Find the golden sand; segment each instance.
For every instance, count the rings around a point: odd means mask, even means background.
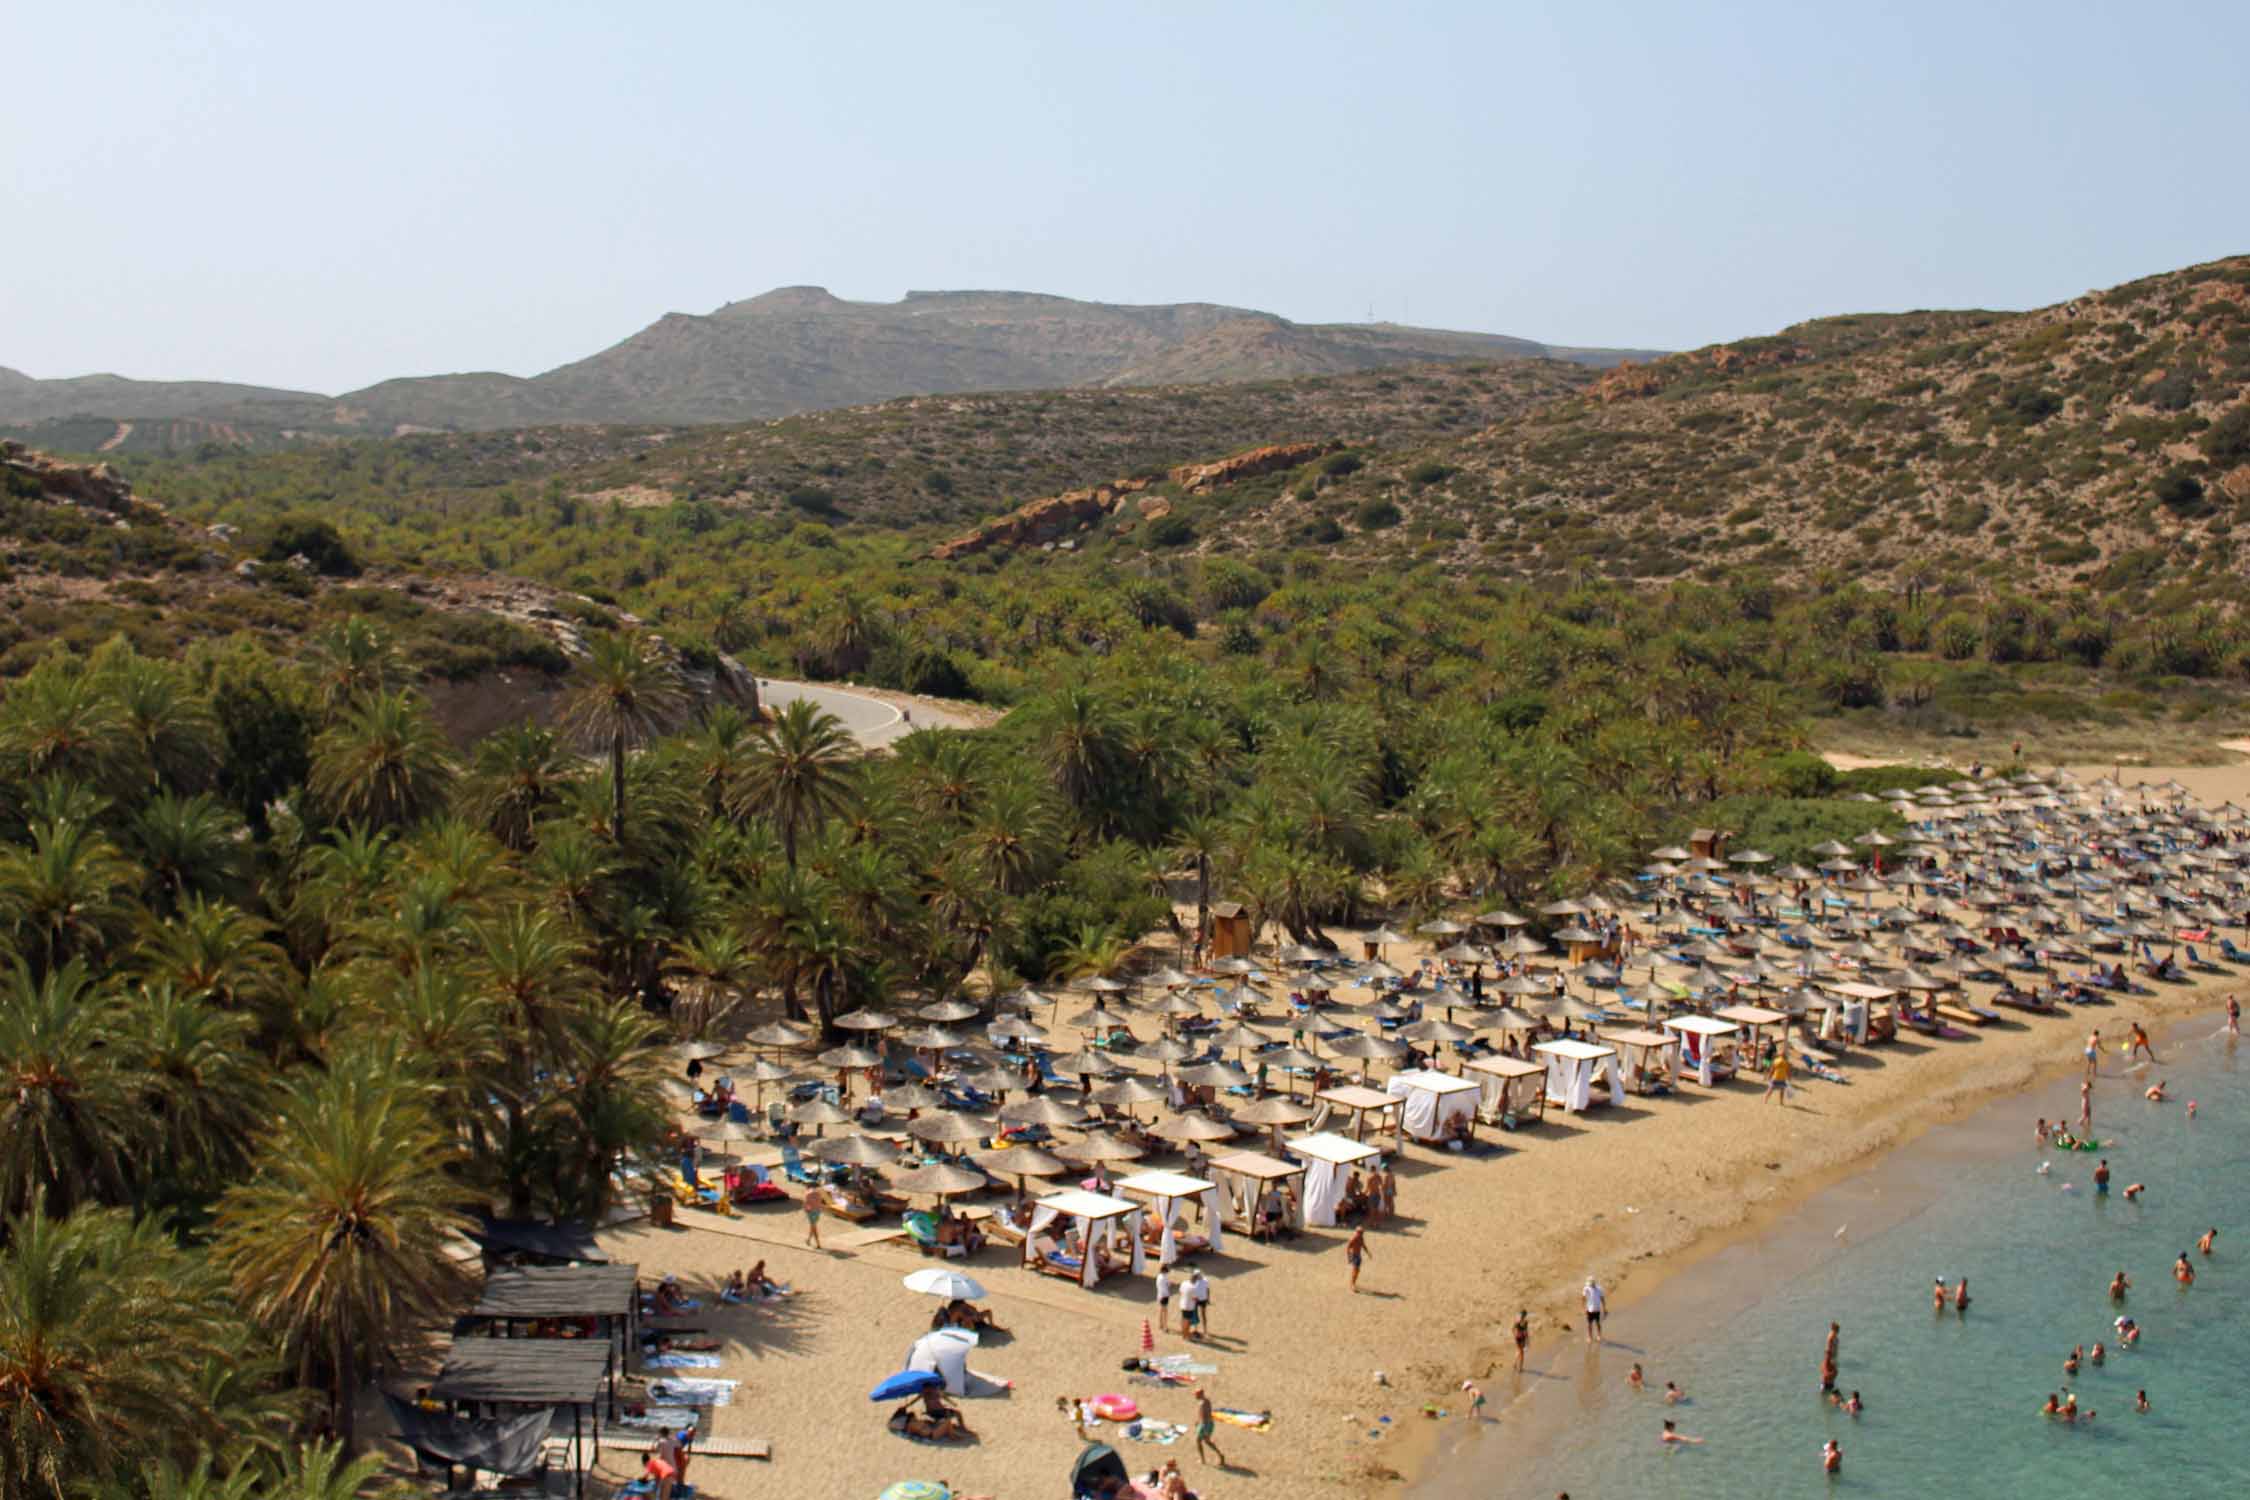
[[[1463,1378],[1479,1379],[1496,1409],[1515,1393],[1506,1331],[1519,1306],[1533,1311],[1534,1347],[1578,1336],[1576,1292],[1589,1272],[1629,1298],[1644,1295],[1660,1275],[1922,1130],[2076,1057],[2089,1016],[2015,1014],[1952,1043],[1914,1036],[1849,1055],[1841,1084],[1803,1078],[1791,1108],[1764,1102],[1756,1079],[1682,1091],[1502,1135],[1503,1154],[1474,1161],[1412,1145],[1397,1160],[1400,1218],[1371,1232],[1360,1296],[1348,1291],[1341,1230],[1316,1231],[1270,1247],[1230,1235],[1224,1256],[1202,1258],[1213,1288],[1208,1386],[1218,1405],[1273,1411],[1270,1431],[1218,1428],[1228,1468],[1199,1464],[1190,1441],[1159,1447],[1101,1429],[1137,1474],[1175,1457],[1204,1497],[1359,1496],[1394,1487],[1421,1459],[1440,1420],[1421,1415],[1426,1403],[1461,1418]],[[899,1366],[934,1306],[899,1283],[927,1261],[902,1244],[817,1252],[802,1246],[803,1218],[793,1201],[723,1221],[683,1211],[678,1228],[629,1225],[601,1236],[612,1258],[639,1262],[645,1279],[670,1271],[705,1294],[705,1312],[690,1321],[725,1338],[724,1369],[679,1372],[741,1380],[734,1403],[711,1412],[707,1432],[772,1440],[771,1462],[705,1458],[692,1468],[699,1493],[722,1498],[767,1493],[869,1500],[900,1478],[936,1479],[1002,1500],[1059,1494],[1081,1442],[1055,1398],[1123,1391],[1155,1418],[1192,1423],[1188,1392],[1127,1384],[1119,1364],[1139,1352],[1142,1320],[1155,1321],[1150,1278],[1114,1277],[1092,1292],[1018,1268],[1014,1250],[990,1246],[960,1267],[990,1288],[989,1307],[1014,1334],[978,1350],[971,1367],[1016,1383],[1010,1397],[961,1402],[978,1442],[929,1446],[889,1434],[867,1389]],[[2105,1031],[2215,1009],[2238,979],[2211,975],[2090,1013]],[[776,1307],[720,1307],[709,1294],[729,1271],[760,1259],[796,1292]],[[2208,804],[2250,801],[2250,767],[2126,770],[2126,783],[2175,776]],[[1160,1354],[1191,1348],[1160,1332]],[[847,1227],[828,1219],[823,1234],[833,1243]],[[1076,1040],[1057,1027],[1058,1050]]]

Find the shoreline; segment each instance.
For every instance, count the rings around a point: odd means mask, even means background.
[[[1599,1274],[1630,1329],[1676,1279],[1775,1229],[1820,1192],[1863,1175],[1931,1132],[2070,1071],[2086,1026],[2117,1032],[2137,1018],[2158,1032],[2250,986],[2250,966],[2048,1017],[2011,1015],[1958,1041],[1911,1036],[1850,1055],[1839,1083],[1801,1077],[1787,1110],[1762,1101],[1762,1080],[1742,1078],[1482,1136],[1500,1151],[1477,1161],[1413,1144],[1395,1154],[1400,1217],[1371,1231],[1361,1296],[1349,1293],[1339,1233],[1319,1229],[1273,1245],[1233,1237],[1205,1262],[1215,1291],[1211,1342],[1198,1347],[1158,1333],[1159,1352],[1202,1350],[1215,1403],[1273,1412],[1271,1431],[1221,1431],[1229,1467],[1198,1465],[1192,1450],[1113,1440],[1136,1472],[1177,1457],[1193,1486],[1216,1500],[1420,1493],[1465,1433],[1460,1382],[1473,1377],[1488,1391],[1488,1415],[1514,1405],[1508,1326],[1519,1306],[1533,1311],[1532,1365],[1549,1366],[1582,1339],[1575,1295],[1585,1273]],[[899,1291],[899,1275],[929,1263],[895,1243],[805,1248],[798,1215],[751,1213],[726,1222],[689,1214],[669,1231],[643,1223],[602,1232],[605,1250],[653,1275],[676,1271],[694,1292],[760,1256],[799,1293],[775,1309],[715,1309],[710,1321],[726,1345],[724,1374],[747,1382],[746,1400],[714,1412],[714,1435],[775,1439],[771,1471],[711,1470],[715,1497],[777,1482],[872,1494],[905,1475],[937,1474],[968,1491],[1019,1492],[1028,1474],[1064,1474],[1078,1451],[1077,1433],[1050,1409],[1057,1396],[1129,1390],[1152,1417],[1177,1424],[1193,1416],[1186,1390],[1133,1388],[1117,1370],[1153,1312],[1146,1278],[1118,1277],[1089,1292],[1017,1267],[1014,1253],[988,1251],[958,1265],[982,1281],[1015,1335],[978,1358],[990,1374],[1015,1380],[1014,1396],[969,1404],[980,1441],[936,1454],[867,1430],[863,1441],[834,1442],[840,1411],[873,1428],[866,1388],[927,1325],[928,1305]],[[1077,1028],[1057,1023],[1052,1045],[1076,1046]],[[2233,793],[2250,787],[2250,768],[2232,768]]]
[[[1928,1181],[1935,1135],[1976,1130],[1975,1137],[1959,1143],[1972,1152],[1992,1148],[2019,1132],[2020,1118],[1978,1129],[1980,1119],[2051,1093],[2058,1095],[2057,1114],[2069,1103],[2067,1085],[2081,1070],[2075,1058],[2036,1068],[2020,1086],[1996,1088],[1979,1100],[1962,1095],[1962,1108],[1932,1118],[1888,1147],[1822,1178],[1808,1175],[1737,1225],[1712,1230],[1610,1298],[1612,1309],[1650,1314],[1629,1324],[1631,1345],[1651,1346],[1643,1361],[1659,1360],[1665,1333],[1694,1336],[1737,1309],[1711,1310],[1730,1293],[1715,1290],[1703,1301],[1681,1301],[1683,1284],[1693,1293],[1716,1279],[1713,1261],[1745,1254],[1759,1261],[1760,1287],[1805,1276],[1839,1252],[1823,1230],[1829,1218],[1795,1223],[1823,1201],[1852,1216],[1844,1225],[1859,1239],[1878,1237],[1929,1209],[1944,1185]],[[1554,1366],[1582,1345],[1561,1341],[1527,1362],[1525,1386],[1506,1400],[1490,1399],[1488,1424],[1473,1432],[1446,1425],[1423,1444],[1406,1487],[1411,1500],[1454,1500],[1460,1475],[1452,1468],[1498,1437],[1502,1422],[1530,1435],[1510,1450],[1510,1460],[1545,1458],[1557,1435],[1551,1425],[1520,1425],[1526,1412],[1535,1420],[1556,1399]],[[2172,1056],[2182,1044],[2203,1037],[2224,1010],[2192,1008],[2169,1016],[2156,1038]],[[1869,1223],[1869,1210],[1876,1199],[1882,1203]]]

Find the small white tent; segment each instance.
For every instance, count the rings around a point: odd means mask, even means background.
[[[1607,1098],[1602,1102],[1615,1102],[1623,1094],[1623,1082],[1614,1047],[1573,1039],[1560,1039],[1536,1043],[1532,1050],[1547,1062],[1547,1094],[1549,1101],[1571,1112],[1583,1111],[1593,1105],[1592,1091],[1604,1071],[1607,1075]]]
[[[1513,1126],[1534,1113],[1542,1119],[1546,1101],[1543,1083],[1546,1071],[1543,1063],[1497,1054],[1465,1060],[1464,1073],[1480,1074],[1481,1114],[1485,1121]]]
[[[1443,1142],[1453,1138],[1457,1120],[1472,1126],[1480,1089],[1474,1081],[1441,1072],[1418,1070],[1397,1073],[1388,1080],[1387,1091],[1402,1100],[1402,1132],[1422,1142]]]
[[[1623,1074],[1628,1089],[1635,1093],[1646,1094],[1677,1087],[1680,1062],[1679,1039],[1675,1033],[1637,1028],[1603,1032],[1603,1040],[1619,1049],[1623,1060]]]
[[[1288,1194],[1295,1199],[1295,1213],[1276,1208],[1277,1224],[1285,1216],[1288,1227],[1303,1228],[1303,1193],[1288,1187],[1290,1179],[1304,1177],[1307,1168],[1299,1164],[1281,1161],[1261,1153],[1239,1152],[1212,1159],[1208,1165],[1224,1196],[1228,1223],[1256,1236],[1260,1201],[1268,1196]]]
[[[1329,1132],[1290,1138],[1287,1150],[1305,1165],[1306,1174],[1303,1198],[1303,1220],[1307,1227],[1331,1227],[1337,1223],[1336,1208],[1342,1200],[1350,1173],[1356,1165],[1380,1157],[1379,1149]]]
[[[1159,1265],[1170,1266],[1182,1253],[1180,1222],[1192,1209],[1201,1212],[1203,1246],[1189,1245],[1189,1250],[1206,1247],[1215,1253],[1223,1252],[1224,1224],[1220,1190],[1216,1183],[1184,1174],[1150,1170],[1119,1181],[1114,1185],[1120,1195],[1146,1201],[1159,1226],[1161,1236],[1158,1257]]]
[[[1662,1025],[1680,1038],[1680,1067],[1694,1076],[1699,1083],[1707,1087],[1734,1076],[1736,1069],[1736,1045],[1732,1039],[1741,1029],[1736,1023],[1703,1016],[1690,1015],[1667,1018]]]
[[[1121,1233],[1130,1245],[1130,1271],[1137,1275],[1146,1272],[1139,1225],[1143,1210],[1140,1204],[1071,1187],[1035,1200],[1023,1247],[1024,1265],[1055,1270],[1091,1289],[1102,1277],[1100,1249],[1108,1249],[1113,1260],[1120,1258],[1116,1241]],[[1067,1219],[1079,1234],[1080,1254],[1074,1265],[1051,1232],[1058,1221]]]

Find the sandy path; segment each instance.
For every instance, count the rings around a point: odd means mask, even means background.
[[[1204,1259],[1214,1287],[1211,1391],[1219,1404],[1274,1410],[1271,1432],[1219,1429],[1233,1471],[1203,1470],[1186,1449],[1115,1440],[1137,1471],[1175,1455],[1208,1497],[1359,1496],[1382,1492],[1416,1464],[1436,1425],[1419,1414],[1425,1401],[1455,1409],[1463,1377],[1480,1377],[1497,1409],[1516,1392],[1501,1352],[1516,1308],[1533,1309],[1537,1348],[1576,1334],[1573,1300],[1583,1275],[1596,1272],[1630,1301],[1691,1246],[1746,1229],[1880,1151],[2076,1055],[2089,1016],[2010,1017],[1957,1043],[1915,1038],[1856,1054],[1842,1084],[1807,1080],[1792,1109],[1762,1103],[1756,1082],[1697,1088],[1507,1135],[1502,1156],[1474,1162],[1411,1146],[1399,1161],[1401,1221],[1374,1232],[1360,1297],[1348,1293],[1339,1233],[1321,1230],[1275,1248],[1229,1238],[1226,1256]],[[1015,1334],[971,1362],[1019,1385],[1012,1398],[968,1403],[980,1443],[943,1449],[888,1436],[865,1390],[896,1367],[931,1309],[897,1280],[925,1262],[901,1247],[821,1254],[801,1247],[802,1219],[791,1204],[714,1229],[626,1228],[603,1237],[614,1255],[706,1285],[761,1256],[801,1293],[776,1309],[723,1309],[697,1321],[730,1339],[723,1375],[744,1380],[736,1405],[716,1410],[713,1432],[773,1439],[772,1466],[714,1460],[696,1474],[707,1494],[873,1495],[902,1477],[938,1478],[1008,1499],[1059,1491],[1078,1440],[1053,1408],[1056,1395],[1125,1391],[1171,1422],[1190,1418],[1189,1395],[1125,1384],[1118,1362],[1137,1351],[1150,1282],[1120,1277],[1091,1293],[1015,1268],[1012,1252],[989,1249],[966,1267],[993,1291],[991,1306]],[[2091,1017],[2106,1030],[2213,1009],[2248,973],[2126,998]],[[2209,801],[2250,793],[2250,766],[2176,772]],[[2126,773],[2128,782],[2176,774],[2162,769]],[[1160,1333],[1160,1352],[1187,1347]]]

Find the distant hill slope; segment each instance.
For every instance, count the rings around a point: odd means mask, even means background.
[[[903,396],[1078,387],[1232,382],[1348,372],[1425,361],[1555,358],[1600,368],[1645,351],[1553,348],[1525,339],[1388,325],[1306,325],[1251,310],[1207,304],[1124,306],[1008,291],[916,292],[895,303],[845,301],[815,287],[793,287],[727,305],[706,316],[672,313],[608,349],[530,379],[488,372],[394,379],[335,398],[241,386],[131,382],[105,376],[48,382],[0,371],[0,430],[35,441],[76,440],[80,429],[39,430],[57,419],[144,420],[193,417],[214,425],[193,439],[270,446],[286,434],[390,435],[417,429],[488,430],[568,423],[728,423],[879,402]]]
[[[2159,275],[2032,313],[1936,312],[1828,318],[1762,337],[1615,368],[1559,399],[1529,405],[1480,432],[1390,448],[1346,476],[1308,475],[1227,516],[1226,545],[1313,544],[1347,555],[1416,558],[1481,569],[1648,578],[1748,566],[1799,577],[1823,569],[1874,579],[1973,577],[1987,584],[2185,585],[2242,594],[2234,527],[2250,517],[2250,257]]]

